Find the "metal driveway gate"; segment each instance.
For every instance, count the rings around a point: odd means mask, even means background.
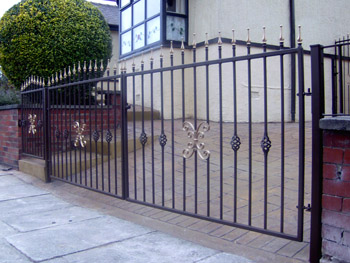
[[[248,42],[246,47],[237,48],[233,40],[231,55],[224,58],[222,42],[219,37],[217,59],[209,60],[209,48],[207,44],[200,50],[194,45],[192,51],[181,49],[181,55],[175,56],[172,46],[169,50],[169,60],[160,52],[155,59],[151,53],[147,62],[133,63],[131,72],[126,72],[126,64],[122,63],[120,74],[98,61],[72,67],[44,81],[40,79],[35,82],[38,94],[32,100],[24,100],[24,125],[24,145],[31,145],[34,136],[33,127],[39,130],[37,140],[44,138],[37,121],[43,113],[36,113],[35,107],[42,100],[47,113],[47,159],[50,177],[131,201],[211,221],[301,242],[303,238],[304,189],[304,85],[303,50],[301,44],[296,48],[284,48],[282,41],[280,47],[269,51],[265,42],[261,47],[263,52],[258,51]],[[285,67],[291,56],[298,56],[299,115],[297,123],[288,123],[289,117],[285,96],[290,93],[285,82]],[[185,64],[185,52],[191,53],[192,62]],[[42,156],[42,148],[25,151]],[[197,63],[197,56],[205,57],[203,61]],[[23,96],[32,91],[23,89]],[[246,55],[236,56],[236,51],[242,53]],[[175,66],[174,60],[179,61]]]

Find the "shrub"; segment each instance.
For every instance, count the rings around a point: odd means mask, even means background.
[[[3,71],[16,88],[20,88],[20,86],[29,76],[34,75],[46,78],[59,71],[75,63],[97,59],[101,59],[106,60],[111,57],[111,49],[112,47],[109,27],[100,11],[90,3],[83,0],[23,0],[7,11],[0,20],[0,63]]]
[[[20,95],[19,91],[12,88],[9,88],[7,89],[3,87],[0,87],[0,106],[14,104],[19,104],[20,102]]]

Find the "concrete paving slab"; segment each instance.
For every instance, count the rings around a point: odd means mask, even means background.
[[[196,263],[219,263],[217,262],[226,263],[253,263],[253,262],[245,258],[240,256],[234,255],[227,253],[219,253],[215,255],[214,255],[202,260],[197,261]]]
[[[17,233],[18,232],[7,224],[1,221],[0,222],[0,238],[6,237],[7,236],[12,235]]]
[[[0,201],[8,200],[26,197],[35,196],[46,194],[48,193],[48,192],[27,184],[16,184],[18,185],[4,186],[0,187]]]
[[[114,242],[150,233],[152,230],[143,227],[126,221],[111,217],[105,215],[105,217],[88,220],[73,224],[64,225],[23,233],[8,237],[5,239],[10,243],[28,257],[34,261],[40,261],[62,256]]]
[[[114,263],[145,263],[157,263],[180,262],[184,263],[189,262],[203,262],[200,260],[216,255],[218,251],[211,249],[186,241],[172,237],[169,235],[158,232],[153,232],[148,234],[129,239],[121,242],[111,244],[102,248],[94,249],[74,254],[68,255],[62,258],[49,261],[45,263],[71,263],[75,262],[84,263],[92,262],[107,263],[113,262]],[[231,261],[226,262],[239,262],[237,261],[232,261],[233,255],[231,255]],[[229,254],[227,254],[226,259],[230,259]],[[223,261],[215,261],[218,262],[225,262]],[[240,261],[243,262],[250,262],[248,261]]]
[[[3,263],[30,263],[32,262],[28,259],[18,251],[7,243],[5,240],[1,239],[0,240],[0,262]]]
[[[5,217],[14,216],[24,216],[22,215],[37,213],[50,210],[61,209],[66,207],[73,206],[72,205],[57,198],[51,195],[38,195],[40,196],[28,197],[0,202],[0,219]]]
[[[3,218],[2,220],[11,226],[22,232],[26,232],[28,231],[47,228],[71,223],[75,223],[81,221],[95,218],[102,217],[102,215],[96,212],[78,207],[74,206],[75,207],[66,207],[62,209],[53,210],[42,212],[25,215],[20,217],[16,216],[11,216]]]
[[[1,175],[0,186],[0,187],[4,187],[16,185],[22,184],[26,183],[16,177],[12,175],[3,175],[2,177]]]

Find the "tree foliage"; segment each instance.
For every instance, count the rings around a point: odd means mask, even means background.
[[[7,11],[0,20],[0,64],[4,73],[18,89],[25,79],[32,75],[40,76],[46,78],[59,71],[78,62],[100,59],[105,61],[111,57],[112,47],[109,27],[100,11],[90,3],[83,0],[23,0]]]

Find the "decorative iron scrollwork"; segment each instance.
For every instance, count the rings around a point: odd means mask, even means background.
[[[112,133],[108,130],[106,134],[106,141],[109,143],[112,141],[113,137]]]
[[[55,136],[58,140],[60,137],[60,132],[58,128],[56,128],[55,132]]]
[[[63,135],[64,139],[68,139],[69,135],[69,132],[66,128],[63,133]]]
[[[77,135],[75,141],[74,140],[74,145],[76,148],[79,144],[82,148],[84,148],[86,144],[86,140],[84,140],[84,136],[83,133],[85,129],[86,124],[83,123],[80,127],[80,124],[77,120],[72,127],[76,130]]]
[[[36,114],[29,114],[28,118],[29,122],[30,123],[28,132],[29,134],[32,133],[33,135],[37,132],[35,124],[36,118],[37,117]]]
[[[140,135],[139,139],[141,144],[144,146],[147,142],[148,138],[147,139],[147,134],[144,132],[143,131]]]
[[[187,136],[193,141],[188,142],[187,144],[187,148],[183,150],[183,157],[187,159],[188,158],[192,157],[192,156],[196,150],[201,159],[205,160],[209,158],[210,156],[210,151],[208,150],[204,150],[205,146],[205,143],[198,141],[204,138],[206,132],[210,130],[210,126],[208,123],[204,122],[200,123],[196,130],[192,123],[185,121],[183,124],[183,130],[187,132]]]
[[[264,153],[268,153],[270,149],[272,146],[271,142],[268,136],[266,135],[265,134],[261,142],[261,146]]]
[[[162,133],[159,138],[159,142],[162,148],[163,147],[166,145],[167,141],[167,136],[163,133]]]
[[[92,135],[95,142],[98,141],[100,136],[98,131],[96,130],[95,130]]]
[[[43,121],[42,120],[38,120],[37,124],[37,128],[40,129],[43,127]]]
[[[241,142],[239,137],[236,135],[235,134],[232,138],[230,143],[231,145],[232,150],[237,151],[240,149]]]

